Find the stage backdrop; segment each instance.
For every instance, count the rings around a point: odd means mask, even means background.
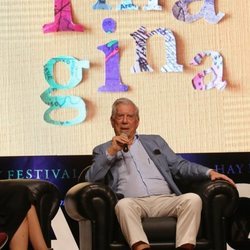
[[[0,60],[1,76],[0,106],[1,116],[0,126],[1,156],[60,155],[83,155],[90,154],[94,146],[111,138],[113,134],[109,120],[111,103],[118,97],[128,97],[137,103],[140,108],[141,122],[138,133],[154,133],[161,134],[175,151],[181,153],[224,152],[246,152],[250,150],[250,90],[248,77],[250,64],[249,31],[250,15],[249,17],[250,1],[241,1],[215,0],[215,14],[224,13],[225,15],[216,25],[208,22],[212,12],[213,1],[195,1],[188,6],[189,16],[194,17],[198,13],[203,14],[202,18],[190,23],[179,20],[173,15],[172,8],[178,12],[178,0],[155,1],[141,0],[128,1],[108,0],[103,2],[113,9],[105,10],[94,10],[92,6],[103,1],[91,0],[73,0],[69,1],[39,0],[2,0],[0,7]],[[79,110],[85,120],[73,126],[55,125],[44,121],[44,113],[51,107],[41,100],[41,94],[50,87],[47,79],[53,79],[61,85],[61,89],[52,90],[51,96],[73,96],[82,98],[79,108],[75,108],[74,101],[70,103],[74,108],[62,108],[51,112],[51,120],[56,121],[65,121],[77,117]],[[202,53],[195,59],[199,61],[204,51],[218,52],[223,57],[223,64],[216,73],[221,82],[228,82],[223,90],[215,88],[207,90],[198,90],[193,87],[192,80],[200,71],[200,78],[204,70],[210,69],[214,59],[209,56],[203,59],[199,66],[189,65],[196,53]],[[67,60],[56,62],[49,72],[51,58],[70,57],[74,62],[85,60],[78,70],[80,83],[76,86],[68,88],[67,83],[75,71],[70,69]],[[119,63],[114,64],[116,71],[104,71],[109,62],[102,49],[96,47],[118,40],[109,46],[119,45],[118,56],[114,57]],[[139,49],[142,49],[153,72],[131,73],[130,68],[137,63]],[[122,86],[128,87],[128,91],[120,92],[101,92],[99,88],[108,84],[115,74]],[[84,31],[67,31],[51,32],[53,27],[44,25],[54,22],[54,9],[56,13],[62,10],[61,22],[64,28],[79,29],[83,27]],[[113,32],[105,33],[102,23],[105,18],[110,18],[117,25]],[[142,8],[150,3],[159,3],[162,11],[147,11]],[[136,41],[136,31],[143,25],[146,31],[141,33],[150,38]],[[116,10],[116,6],[125,7],[124,1],[140,8],[137,10]],[[169,67],[174,65],[178,72],[161,72],[161,68],[166,62]],[[213,78],[211,73],[205,77],[205,86]],[[141,70],[148,65],[140,58]],[[210,14],[201,11],[203,5]],[[177,65],[172,60],[176,52]],[[146,42],[146,52],[143,44],[139,47],[140,42]],[[169,35],[171,41],[164,40]],[[152,35],[161,31],[160,35]],[[107,25],[112,27],[112,21]],[[72,23],[80,25],[75,27]],[[170,49],[172,53],[166,54]],[[57,3],[57,9],[53,6]]]

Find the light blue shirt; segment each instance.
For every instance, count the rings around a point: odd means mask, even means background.
[[[168,195],[172,193],[167,183],[161,174],[158,169],[148,155],[137,136],[135,136],[134,142],[127,153],[121,151],[117,153],[116,157],[120,159],[115,167],[118,172],[118,179],[117,192],[122,194],[126,197],[143,197],[147,196],[156,195],[166,194]],[[108,155],[108,158],[111,159],[112,157]]]

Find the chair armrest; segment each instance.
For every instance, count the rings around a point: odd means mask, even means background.
[[[201,197],[203,204],[202,212],[203,216],[202,217],[205,223],[205,230],[207,234],[213,245],[213,249],[226,249],[226,218],[232,216],[236,209],[238,204],[239,198],[239,193],[235,187],[224,180],[216,180],[214,181],[209,180],[197,183],[191,185],[191,192],[195,192]]]
[[[65,200],[65,209],[68,215],[73,219],[79,222],[79,231],[80,235],[86,234],[85,222],[90,220],[91,224],[90,228],[92,232],[88,232],[88,234],[92,235],[92,239],[90,239],[93,249],[109,249],[109,243],[113,237],[114,231],[114,226],[116,222],[116,218],[114,208],[117,202],[117,198],[114,192],[107,186],[102,184],[96,183],[83,182],[75,185],[66,193]],[[80,238],[80,245],[83,245],[83,243]]]
[[[203,182],[193,183],[191,186],[191,191],[197,193],[201,198],[203,202],[203,210],[207,210],[204,212],[208,213],[214,211],[211,209],[216,209],[217,212],[220,206],[221,210],[221,216],[223,216],[228,217],[232,215],[236,208],[238,203],[239,198],[239,194],[236,188],[225,180],[216,180],[214,181],[208,180]]]
[[[4,180],[1,180],[1,182],[12,183],[14,183],[18,185],[22,185],[27,186],[30,190],[32,194],[33,200],[35,204],[36,210],[37,208],[38,217],[46,212],[46,217],[47,215],[48,219],[52,220],[56,214],[59,208],[61,198],[61,194],[57,187],[52,183],[44,180],[36,179],[8,179]]]
[[[50,244],[51,222],[58,210],[60,205],[61,194],[58,188],[52,183],[44,180],[32,179],[8,179],[4,180],[0,180],[2,182],[9,183],[13,183],[17,185],[22,185],[27,186],[30,190],[32,194],[33,201],[35,206],[40,223],[41,227],[46,242],[50,247]]]
[[[107,186],[102,184],[86,182],[82,182],[77,184],[68,190],[66,194],[64,203],[65,205],[65,209],[69,216],[73,219],[77,221],[84,220],[89,220],[93,221],[97,219],[99,213],[100,211],[103,217],[103,214],[107,213],[108,217],[112,217],[115,204],[117,203],[117,198],[114,192]]]

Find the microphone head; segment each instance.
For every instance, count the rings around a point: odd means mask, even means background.
[[[128,136],[129,132],[125,130],[122,130],[120,135],[122,135],[128,138]]]

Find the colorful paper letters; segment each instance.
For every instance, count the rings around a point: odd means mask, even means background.
[[[44,76],[46,80],[50,87],[41,94],[41,98],[43,102],[50,106],[44,114],[44,120],[49,123],[56,125],[67,126],[74,125],[80,123],[85,120],[86,116],[86,108],[85,103],[81,97],[68,95],[60,96],[50,95],[57,90],[65,90],[73,88],[81,82],[82,78],[82,69],[89,69],[89,61],[82,60],[80,61],[73,57],[67,56],[59,56],[54,58],[49,59],[47,63],[44,66]],[[54,67],[57,62],[62,62],[69,66],[70,74],[70,78],[67,84],[63,85],[56,82],[54,76]],[[63,121],[54,120],[51,116],[51,112],[55,110],[61,109],[62,108],[70,108],[78,110],[78,116],[73,119],[69,120]]]

